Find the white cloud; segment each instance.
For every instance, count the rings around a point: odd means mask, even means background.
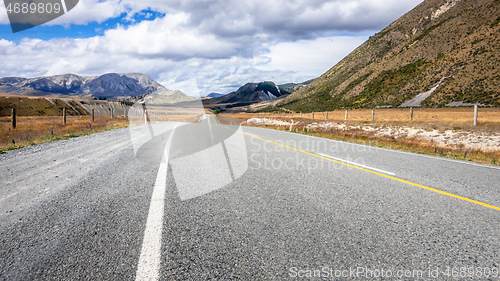
[[[228,36],[255,35],[259,33],[263,33],[291,37],[297,39],[304,39],[303,36],[309,36],[313,33],[322,32],[333,30],[350,31],[381,29],[421,2],[423,0],[311,0],[305,1],[297,0],[293,1],[287,0],[218,0],[208,1],[202,0],[180,1],[165,1],[151,0],[139,1],[125,0],[120,3],[135,11],[152,7],[164,13],[181,12],[191,15],[190,24],[196,27],[223,37]]]
[[[379,29],[385,26],[423,0],[310,0],[306,1],[298,0],[293,1],[287,0],[214,0],[210,1],[200,0],[179,1],[175,0],[80,0],[77,6],[67,14],[48,23],[45,25],[63,25],[68,26],[72,24],[84,25],[94,21],[100,23],[126,12],[130,17],[144,10],[153,10],[161,13],[172,14],[184,13],[190,16],[190,25],[205,32],[209,32],[222,37],[229,37],[264,33],[291,37],[299,40],[314,33],[333,30],[352,31]],[[0,13],[0,24],[8,23],[7,13]]]
[[[164,17],[118,26],[104,31],[102,36],[80,39],[65,38],[48,40],[24,39],[15,43],[0,38],[0,77],[11,76],[29,77],[67,73],[94,75],[112,72],[143,72],[172,89],[180,89],[191,95],[219,92],[226,93],[245,83],[272,80],[278,83],[301,82],[318,76],[330,68],[363,41],[368,33],[357,31],[370,29],[373,34],[421,1],[417,0],[398,1],[394,0],[322,1],[318,0],[300,1],[278,0],[274,1],[262,0],[195,0],[191,1],[157,0],[134,1],[128,0],[81,0],[75,9],[50,24],[85,24],[92,21],[102,22],[126,12],[132,15],[148,8],[166,14]],[[349,30],[354,36],[325,37],[326,32],[333,33],[340,30]],[[0,15],[0,22],[5,21],[5,15]]]
[[[8,16],[6,10],[4,10],[5,6],[4,7],[4,2],[0,0],[0,24],[9,24],[9,21]]]
[[[182,92],[194,97],[201,97],[206,95],[206,93],[203,93],[198,86],[197,79],[193,78],[191,78],[191,79],[169,84],[169,88],[178,90],[182,91]]]
[[[96,0],[80,0],[78,4],[70,11],[66,14],[46,24],[47,25],[71,25],[69,24],[85,25],[91,22],[96,22],[101,23],[112,18],[118,17],[121,14],[127,12],[126,7],[117,0],[108,0],[104,1]]]
[[[236,54],[236,46],[229,42],[216,38],[213,34],[202,33],[186,25],[189,18],[188,14],[181,13],[162,18],[158,18],[152,21],[144,21],[132,26],[125,28],[121,26],[115,29],[106,31],[103,42],[111,53],[125,53],[133,55],[142,56],[164,57],[171,59],[184,59],[195,57],[217,58],[230,56]]]
[[[287,42],[277,44],[269,48],[270,52],[262,56],[269,59],[258,65],[258,69],[281,71],[293,70],[300,73],[308,79],[314,78],[319,76],[328,70],[358,46],[369,38],[361,36],[355,36],[351,37],[343,36],[335,37],[324,37],[311,40],[303,40],[296,42]]]

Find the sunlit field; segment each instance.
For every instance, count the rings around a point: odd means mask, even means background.
[[[93,123],[90,116],[67,116],[67,124],[63,126],[63,118],[59,117],[49,116],[45,117],[41,116],[36,117],[17,117],[17,124],[16,129],[12,129],[11,117],[0,117],[0,151],[19,148],[31,145],[39,144],[52,141],[85,135],[97,132],[124,127],[128,125],[128,123],[123,116],[114,117],[112,120],[110,116],[96,116]]]
[[[474,108],[413,108],[413,121],[411,121],[411,110],[407,108],[405,109],[374,109],[375,122],[432,123],[443,125],[453,125],[457,124],[468,125],[473,125],[474,115]],[[255,113],[227,114],[240,119],[246,119],[253,117],[276,117],[301,118],[319,120],[326,120],[327,112],[320,112],[310,113],[291,112],[269,113]],[[500,125],[500,108],[479,108],[479,115],[478,122],[485,124],[495,124]],[[372,110],[365,109],[359,110],[347,110],[347,121],[372,122]],[[345,121],[346,114],[346,110],[328,111],[328,120],[337,121]]]

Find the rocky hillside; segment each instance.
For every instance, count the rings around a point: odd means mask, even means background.
[[[81,99],[77,98],[63,98],[41,97],[11,96],[6,96],[0,95],[0,117],[11,116],[11,111],[14,107],[18,116],[62,116],[63,108],[66,108],[68,115],[90,115],[93,108],[96,115],[110,115],[112,110],[116,116],[122,116],[128,112],[128,108],[133,104],[129,102]]]
[[[166,89],[165,87],[143,74],[136,73],[126,74],[121,74],[112,73],[99,76],[91,77],[83,77],[72,74],[59,75],[47,77],[42,77],[29,79],[12,77],[0,79],[0,92],[7,94],[16,95],[49,96],[74,96],[90,98],[95,97],[95,98],[118,99],[129,98]]]
[[[297,111],[330,110],[345,108],[365,108],[411,106],[441,106],[473,103],[500,106],[500,0],[426,0],[414,9],[368,40],[327,72],[307,86],[294,93],[276,106]]]

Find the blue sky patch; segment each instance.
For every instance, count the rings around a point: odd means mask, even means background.
[[[75,39],[80,38],[88,38],[103,35],[106,30],[113,29],[120,25],[126,27],[144,21],[151,21],[165,16],[165,14],[149,10],[143,10],[129,18],[127,14],[123,13],[118,17],[109,19],[101,23],[93,22],[83,25],[75,25],[73,24],[68,26],[44,24],[18,33],[13,33],[10,25],[0,25],[0,38],[8,40],[18,44],[21,39],[27,38],[46,40],[64,38],[71,38]]]

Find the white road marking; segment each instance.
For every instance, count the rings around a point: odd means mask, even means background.
[[[319,153],[315,153],[315,154],[328,158],[341,162],[349,164],[366,169],[381,173],[386,174],[392,176],[396,176],[396,174],[394,173],[382,170],[368,166],[357,163],[356,163],[342,159]]]
[[[212,126],[210,120],[210,116],[206,115],[207,116],[209,129],[210,138],[212,142],[213,145],[215,142],[213,133]]]
[[[166,144],[163,157],[161,162],[152,196],[142,247],[138,267],[136,274],[136,280],[158,280],[161,261],[161,245],[162,231],[164,212],[164,207],[166,188],[166,184],[170,147],[175,130],[179,124],[177,124],[171,132]]]

